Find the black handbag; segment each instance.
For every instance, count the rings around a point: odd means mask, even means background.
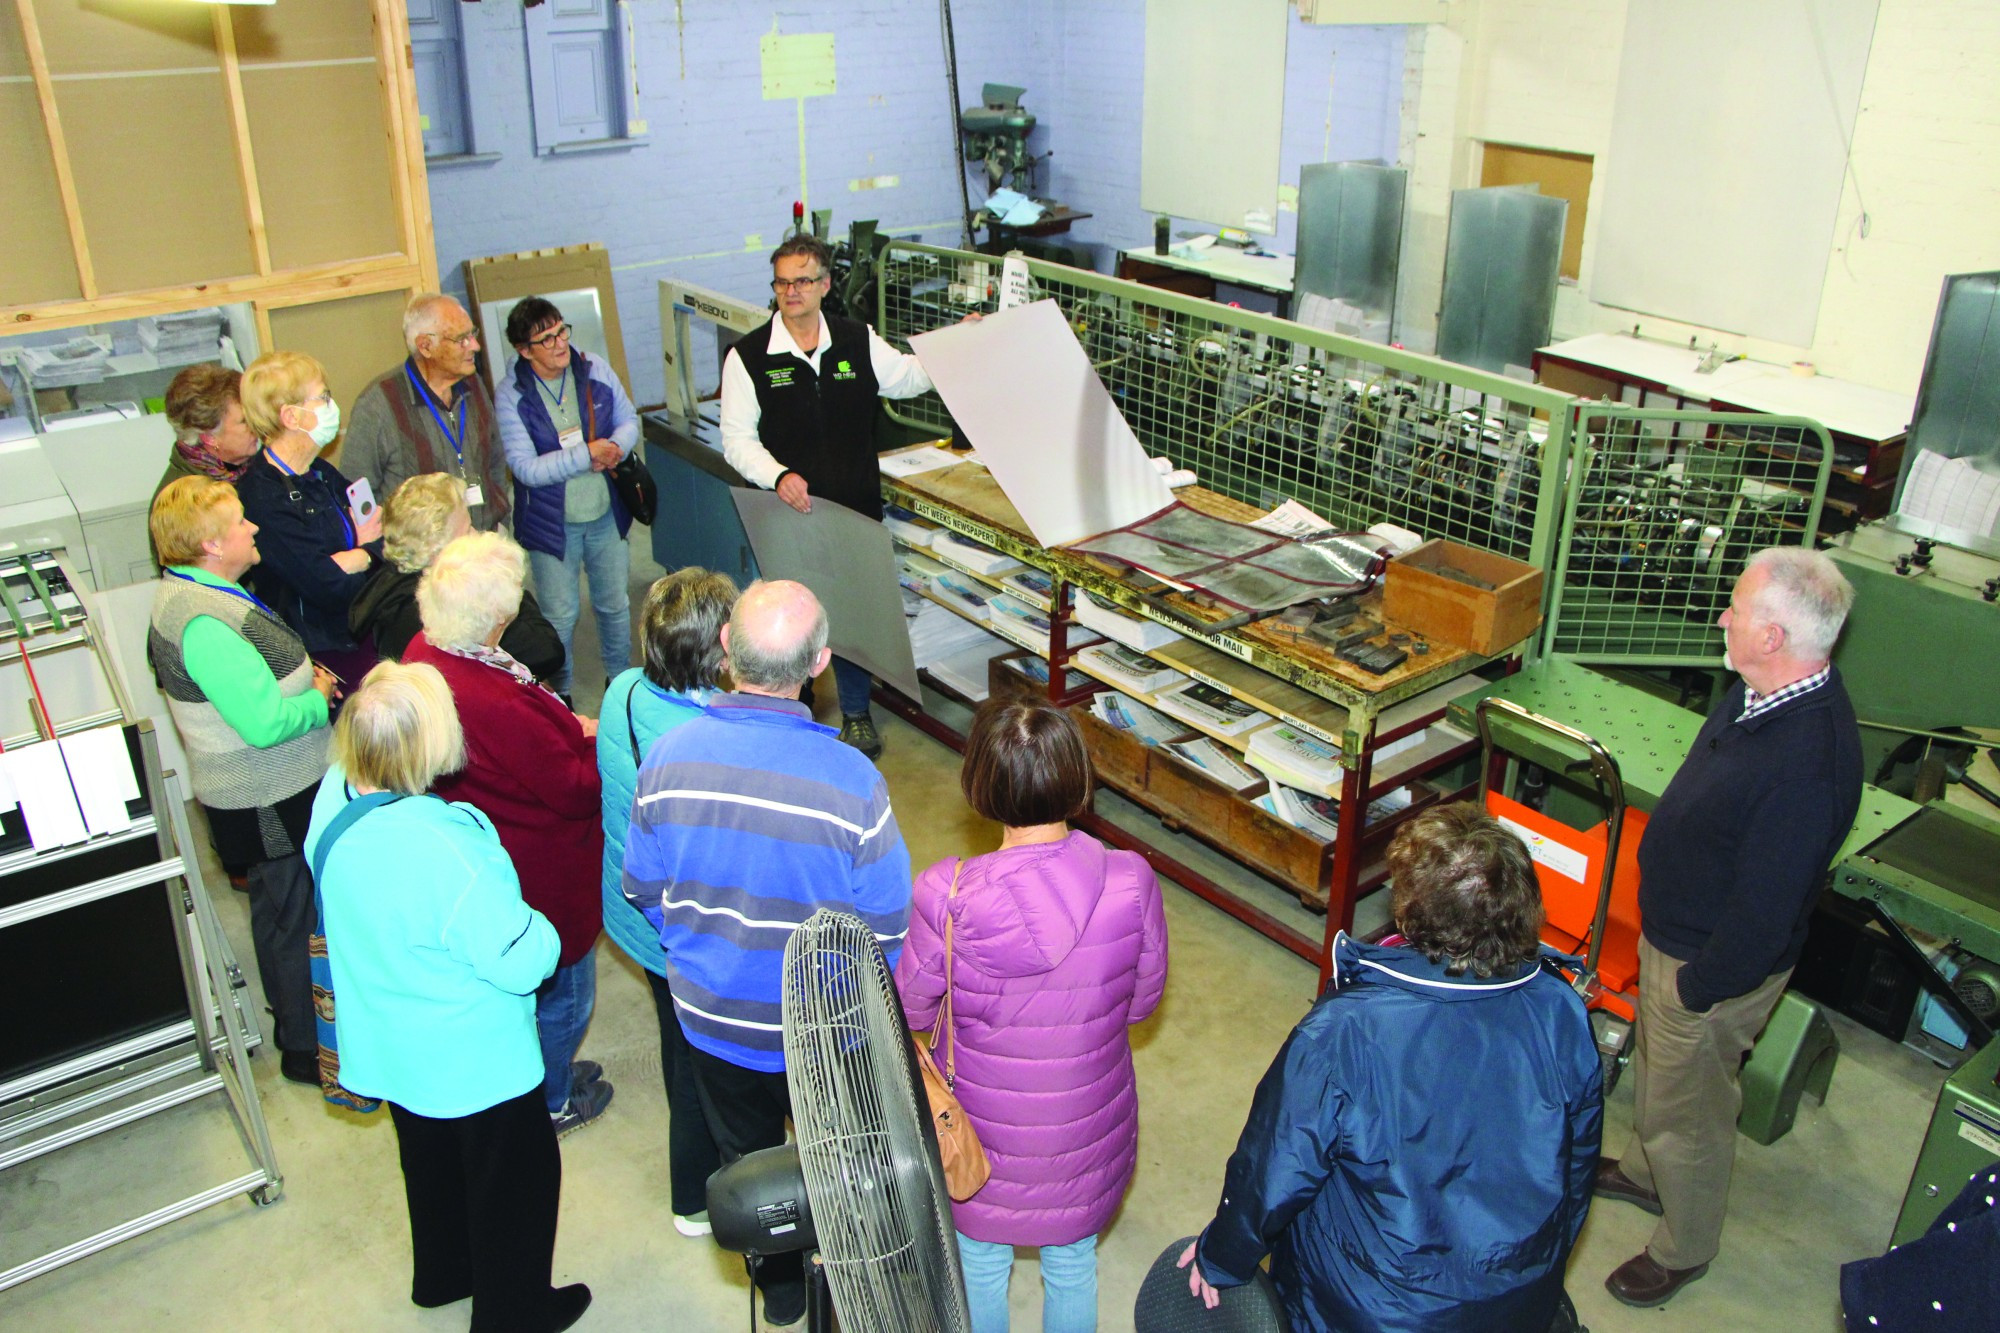
[[[651,527],[656,517],[658,506],[658,485],[639,455],[639,446],[635,444],[633,451],[607,472],[609,482],[635,522]],[[586,439],[596,439],[594,409],[584,376],[579,372],[577,376],[585,420]]]

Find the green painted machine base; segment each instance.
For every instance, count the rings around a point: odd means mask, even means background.
[[[1823,1106],[1838,1057],[1839,1040],[1819,1005],[1788,990],[1782,995],[1741,1072],[1742,1101],[1738,1119],[1739,1132],[1766,1147],[1785,1135],[1793,1127],[1802,1095],[1810,1094]]]
[[[2000,1075],[2000,1040],[1994,1040],[1977,1053],[1944,1083],[1890,1243],[1897,1246],[1919,1238],[1977,1170],[1990,1169],[2000,1155],[2000,1088],[1996,1088],[1996,1077]]]

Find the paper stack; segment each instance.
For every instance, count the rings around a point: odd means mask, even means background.
[[[1203,729],[1231,736],[1242,734],[1271,721],[1270,716],[1208,684],[1191,680],[1185,685],[1155,694],[1155,704],[1162,711],[1196,724]]]
[[[79,335],[56,344],[20,348],[17,365],[34,387],[63,387],[97,382],[108,374],[112,343],[108,338],[86,335]]]
[[[985,621],[989,616],[987,601],[991,591],[958,572],[946,572],[931,579],[930,591],[932,595],[964,615],[976,620]]]
[[[1008,645],[974,624],[931,601],[923,600],[917,614],[906,621],[909,632],[915,665],[922,668],[976,644],[993,644],[991,656],[1005,650]]]
[[[224,316],[218,307],[208,308],[154,317],[143,317],[137,321],[139,341],[143,348],[152,353],[161,366],[183,365],[213,359],[217,356],[220,339],[225,330]]]
[[[1050,649],[1050,621],[1046,615],[1025,603],[1005,594],[994,594],[987,602],[988,620],[1001,633],[1046,657]]]
[[[1093,696],[1090,702],[1091,712],[1101,721],[1112,727],[1130,734],[1147,746],[1157,745],[1186,735],[1188,729],[1180,723],[1119,692],[1107,691]]]
[[[1050,666],[1046,658],[1030,656],[1001,658],[1002,665],[1043,688],[1049,684]],[[1091,683],[1089,677],[1073,668],[1067,668],[1064,677],[1064,692],[1069,693],[1086,687]]]
[[[939,529],[933,537],[931,544],[933,551],[945,560],[986,576],[996,576],[1004,572],[1019,568],[1021,563],[1013,557],[945,529]]]
[[[1302,791],[1274,782],[1269,791],[1256,799],[1256,804],[1291,825],[1321,840],[1330,841],[1337,835],[1339,823],[1339,804],[1331,798]],[[1408,807],[1412,798],[1408,788],[1399,788],[1370,803],[1367,810],[1364,827]]]
[[[914,547],[928,547],[935,536],[941,529],[907,510],[894,506],[888,506],[885,510],[881,521],[897,540]]]
[[[1246,757],[1249,764],[1280,783],[1327,796],[1337,793],[1342,775],[1339,747],[1307,734],[1286,723],[1260,730],[1249,738]]]
[[[935,580],[951,572],[947,566],[915,551],[907,551],[899,554],[899,581],[904,588],[918,592],[930,591]]]
[[[1238,793],[1264,783],[1264,776],[1243,764],[1230,749],[1213,740],[1204,737],[1185,741],[1167,742],[1162,748],[1219,783]]]
[[[1147,655],[1120,644],[1107,643],[1076,653],[1076,659],[1090,670],[1131,691],[1142,693],[1150,693],[1177,685],[1188,679],[1181,672]]]
[[[1078,622],[1142,653],[1181,641],[1183,636],[1171,629],[1152,621],[1128,615],[1085,593],[1074,600],[1075,616]]]
[[[932,662],[927,668],[938,681],[974,703],[985,702],[989,693],[989,664],[992,658],[1007,650],[1008,645],[992,635],[983,635],[986,642],[974,644]]]
[[[1023,567],[1006,575],[999,580],[1001,585],[1009,594],[1045,612],[1051,610],[1054,585],[1052,576],[1040,570]]]

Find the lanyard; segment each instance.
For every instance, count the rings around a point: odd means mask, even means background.
[[[548,383],[537,372],[534,377],[544,393],[548,395],[559,408],[563,404],[569,377],[569,370],[566,366],[563,374],[558,377],[556,389],[552,392],[548,387]]]
[[[457,417],[458,429],[455,436],[438,410],[434,397],[418,376],[413,367],[406,361],[405,365],[406,373],[443,436],[452,447],[458,460],[461,474],[465,467],[462,446],[466,430],[466,414],[469,395],[460,397],[457,406]]]
[[[166,576],[179,579],[213,591],[236,597],[252,604],[276,620],[281,620],[277,613],[260,599],[235,585],[219,586],[195,579],[172,568],[162,571]]]
[[[336,503],[333,507],[342,524],[349,545],[346,549],[350,549],[358,544],[358,534],[346,511]],[[291,468],[276,452],[267,446],[265,451],[266,455],[277,469],[286,476],[297,479],[303,475]],[[292,499],[304,498],[295,486],[292,490]],[[310,464],[307,471],[311,471]]]

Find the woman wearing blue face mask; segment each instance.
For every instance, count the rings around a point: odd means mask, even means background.
[[[301,636],[311,656],[346,682],[358,682],[377,661],[372,643],[358,641],[348,628],[349,608],[373,564],[382,557],[380,502],[365,518],[355,513],[348,497],[349,480],[320,454],[338,437],[340,412],[327,388],[324,369],[311,355],[280,351],[261,356],[244,372],[240,394],[246,420],[264,446],[236,484],[245,514],[258,527],[257,546],[261,557],[251,588]]]

